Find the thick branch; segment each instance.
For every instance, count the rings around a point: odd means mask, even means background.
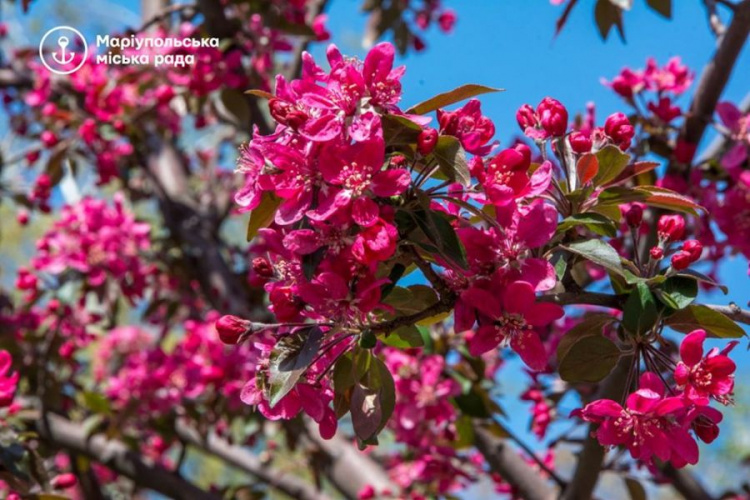
[[[320,438],[316,424],[306,420],[306,437],[312,441],[326,456],[323,465],[326,475],[336,488],[348,499],[355,500],[365,486],[370,485],[378,492],[386,490],[393,492],[398,492],[400,488],[393,483],[380,465],[367,455],[360,452],[348,441],[338,434],[328,441]]]
[[[205,491],[159,465],[146,463],[138,454],[119,441],[111,440],[102,435],[88,436],[82,425],[70,421],[58,415],[47,414],[37,423],[39,435],[51,444],[69,451],[86,456],[95,461],[105,465],[117,473],[129,478],[140,486],[154,491],[171,498],[189,500],[219,500],[220,497]]]
[[[206,437],[201,436],[197,431],[182,423],[177,423],[176,431],[181,440],[238,468],[256,477],[273,488],[288,495],[293,498],[301,500],[328,500],[329,497],[322,492],[317,490],[312,484],[294,475],[279,471],[263,463],[258,457],[239,447],[231,444],[213,433],[209,433]]]
[[[576,500],[592,498],[592,494],[599,478],[605,451],[593,434],[597,427],[592,423],[588,428],[586,437],[576,467],[573,477],[568,486],[564,491],[561,497],[562,500]],[[632,360],[629,355],[621,358],[615,368],[605,380],[596,399],[610,399],[618,401],[622,395]]]
[[[670,464],[666,464],[662,470],[662,473],[671,480],[672,486],[687,500],[712,500],[713,496],[706,490],[694,476],[684,469],[676,469]]]
[[[477,448],[483,455],[493,471],[498,473],[503,479],[515,488],[520,496],[527,500],[548,500],[556,497],[554,489],[528,464],[518,454],[505,440],[498,437],[479,423],[475,423],[474,428],[475,437],[474,442]]]
[[[750,33],[750,0],[744,0],[736,5],[732,20],[720,42],[718,47],[712,59],[704,69],[699,81],[688,115],[680,135],[680,139],[694,145],[698,145],[713,114],[717,104],[730,77],[739,54]]]

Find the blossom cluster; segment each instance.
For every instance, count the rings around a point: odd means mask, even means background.
[[[716,439],[719,433],[718,423],[723,419],[722,412],[708,405],[713,400],[725,405],[730,403],[734,384],[735,363],[727,356],[738,342],[731,342],[721,350],[714,348],[704,355],[703,345],[706,338],[706,331],[696,330],[685,336],[680,347],[681,361],[674,366],[672,374],[674,386],[666,386],[660,372],[648,371],[641,375],[638,389],[628,396],[624,406],[615,401],[607,399],[597,400],[574,412],[586,421],[601,424],[596,432],[596,437],[603,446],[626,446],[633,457],[648,465],[654,465],[654,459],[671,462],[677,468],[697,463],[699,452],[695,437],[709,444]]]

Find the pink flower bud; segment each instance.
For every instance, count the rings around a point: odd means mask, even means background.
[[[523,164],[526,165],[525,170],[529,170],[528,169],[531,163],[532,155],[531,149],[527,145],[523,143],[518,143],[512,147],[523,156]]]
[[[523,104],[519,109],[516,114],[516,118],[520,128],[523,132],[528,128],[534,128],[537,124],[537,117],[535,112],[533,108],[527,104]]]
[[[592,141],[590,135],[577,131],[570,133],[568,139],[571,147],[574,152],[581,154],[590,152],[592,147]]]
[[[274,276],[274,272],[273,267],[269,261],[264,257],[256,257],[252,262],[252,266],[255,273],[259,276],[265,278],[270,278]]]
[[[30,165],[34,163],[39,159],[40,155],[40,151],[38,150],[27,152],[25,157],[27,161]]]
[[[537,107],[537,114],[542,127],[549,136],[559,137],[564,135],[568,124],[568,113],[565,107],[558,101],[549,97],[545,97]]]
[[[685,221],[683,217],[679,215],[665,215],[659,219],[657,227],[659,238],[666,241],[675,241],[680,239],[684,236],[685,228]]]
[[[637,228],[641,225],[643,217],[643,208],[639,205],[635,204],[630,206],[625,216],[627,224],[632,228]]]
[[[452,9],[447,9],[441,13],[438,18],[438,23],[442,31],[446,33],[450,33],[453,29],[455,25],[457,18],[456,14]]]
[[[56,489],[67,489],[72,487],[77,484],[77,480],[75,475],[71,473],[66,473],[55,476],[50,482],[51,486]]]
[[[44,146],[48,148],[54,147],[59,141],[56,135],[52,132],[48,130],[44,130],[40,135],[40,139]]]
[[[697,240],[688,240],[683,243],[682,250],[686,252],[691,255],[692,262],[698,261],[700,258],[703,250],[703,246],[701,242]]]
[[[680,251],[673,255],[671,259],[671,263],[672,267],[676,270],[681,270],[685,269],[693,262],[692,257],[688,252],[684,251]]]
[[[417,147],[418,151],[423,155],[427,155],[431,153],[434,149],[438,141],[439,135],[437,130],[430,128],[428,128],[421,131],[418,138]]]
[[[218,319],[215,326],[221,341],[228,345],[235,345],[241,336],[249,332],[252,326],[252,322],[232,315],[225,315]]]
[[[657,260],[659,260],[663,258],[664,254],[664,252],[662,248],[658,247],[652,247],[649,252],[652,259]]]
[[[20,209],[17,214],[16,218],[18,223],[23,226],[27,225],[29,221],[29,214],[28,210],[24,209]]]
[[[606,135],[610,137],[622,150],[627,149],[630,145],[635,133],[635,130],[626,115],[618,112],[611,115],[606,120],[604,128]]]

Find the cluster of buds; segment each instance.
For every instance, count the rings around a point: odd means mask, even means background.
[[[685,221],[683,217],[679,215],[665,215],[660,218],[657,225],[657,231],[659,242],[657,246],[651,248],[650,253],[652,260],[657,261],[663,258],[671,243],[677,242],[683,238],[685,234]],[[701,242],[694,239],[683,241],[680,251],[679,249],[671,258],[671,265],[674,270],[683,270],[699,260],[703,251],[703,246]]]
[[[517,112],[516,117],[519,125],[526,135],[535,139],[546,139],[552,137],[561,137],[565,135],[568,124],[568,113],[565,107],[557,100],[546,96],[539,104],[536,109],[525,103]]]

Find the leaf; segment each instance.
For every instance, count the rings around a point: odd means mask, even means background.
[[[643,486],[637,479],[629,477],[625,477],[624,480],[629,495],[631,500],[647,500],[646,492]]]
[[[648,6],[655,11],[667,19],[671,19],[672,13],[672,9],[671,0],[646,0]]]
[[[251,89],[244,92],[246,94],[251,95],[269,100],[274,98],[275,96],[272,94],[266,91],[258,89]]]
[[[739,338],[745,335],[744,330],[728,317],[721,313],[703,305],[690,305],[685,308],[678,311],[666,318],[665,325],[681,333],[689,333],[696,329],[703,329],[715,337],[724,338]]]
[[[559,367],[559,372],[562,379],[569,382],[598,382],[607,376],[614,367],[620,356],[620,350],[611,340],[601,336],[588,336],[575,343],[560,362]]]
[[[686,269],[677,273],[676,276],[686,276],[701,282],[717,287],[726,295],[729,293],[729,288],[717,282],[711,278],[697,271],[690,269]]]
[[[431,210],[421,210],[413,213],[415,221],[428,239],[444,257],[456,264],[461,268],[466,269],[468,265],[466,259],[465,250],[453,227],[446,217],[439,212]]]
[[[45,172],[50,178],[51,184],[54,186],[58,184],[63,177],[64,173],[63,162],[68,151],[66,148],[61,148],[57,147],[49,157],[45,170]]]
[[[430,112],[473,97],[484,94],[504,91],[504,89],[498,89],[481,85],[473,84],[466,84],[444,93],[439,94],[429,99],[410,108],[406,113],[415,114],[425,114]]]
[[[622,40],[624,41],[624,35],[621,10],[608,0],[598,0],[595,9],[595,19],[600,35],[603,40],[607,39],[612,27],[616,26]]]
[[[686,277],[674,276],[667,279],[664,283],[661,288],[657,290],[657,297],[668,306],[674,309],[683,309],[692,303],[697,296],[698,290],[698,283],[695,279]]]
[[[424,285],[413,285],[408,288],[399,287],[395,287],[384,302],[388,305],[392,306],[400,315],[409,315],[418,313],[439,301],[435,291],[431,287]]]
[[[658,312],[654,296],[647,285],[643,282],[639,282],[630,294],[624,306],[622,323],[624,328],[629,332],[635,335],[640,335],[645,333],[653,327],[658,318]]]
[[[278,208],[281,203],[282,199],[269,192],[264,192],[260,203],[251,213],[247,229],[247,233],[246,237],[247,241],[252,240],[257,234],[259,230],[269,226],[272,222]]]
[[[277,343],[269,358],[269,371],[267,393],[268,405],[272,408],[285,396],[289,393],[304,372],[307,367],[313,360],[319,349],[322,338],[322,330],[316,326],[299,330],[292,334],[282,337]]]
[[[610,219],[603,215],[595,213],[584,213],[570,216],[559,223],[557,229],[557,233],[563,233],[574,227],[583,226],[595,233],[603,236],[614,237],[617,233],[617,226]]]
[[[617,147],[613,145],[609,145],[596,153],[596,157],[598,161],[598,171],[593,179],[596,186],[602,186],[616,179],[626,168],[630,160],[630,156],[624,153]]]
[[[578,177],[582,186],[586,184],[590,181],[595,178],[599,170],[599,164],[597,156],[588,152],[580,158],[576,166]]]
[[[705,212],[705,208],[698,204],[690,198],[679,194],[670,190],[653,186],[642,186],[637,189],[647,194],[643,201],[650,206],[688,213],[695,216],[699,216],[697,210],[701,210]]]
[[[555,36],[559,35],[559,34],[565,25],[573,8],[577,3],[578,0],[571,0],[566,3],[563,13],[556,22]]]
[[[558,363],[566,356],[572,346],[577,342],[586,337],[593,336],[601,336],[604,327],[618,320],[612,315],[604,313],[596,313],[587,315],[577,324],[567,331],[560,341],[557,348],[557,355]]]
[[[108,399],[102,394],[85,390],[82,395],[84,405],[94,413],[109,414],[111,413],[111,405]]]
[[[225,88],[219,93],[220,105],[220,114],[238,128],[244,129],[249,128],[250,123],[251,113],[247,98],[242,93],[235,89]]]
[[[421,333],[415,325],[405,325],[400,327],[396,330],[388,334],[381,339],[383,343],[389,346],[403,349],[415,347],[422,347],[424,344]]]
[[[381,116],[381,120],[383,129],[384,139],[387,146],[416,144],[419,136],[422,130],[422,127],[403,116],[389,114]]]
[[[625,275],[621,262],[620,256],[614,248],[606,242],[599,240],[586,240],[572,243],[562,247],[571,252],[579,255],[590,261],[624,277]]]
[[[436,146],[432,154],[437,161],[441,172],[445,175],[448,180],[455,181],[467,187],[471,184],[471,177],[466,159],[466,154],[459,140],[455,137],[447,135],[442,135],[439,138]]]
[[[360,440],[365,441],[372,439],[383,429],[391,415],[395,406],[395,388],[393,379],[388,369],[380,359],[373,357],[371,367],[363,376],[359,383],[355,384],[352,395],[350,412],[355,433]]]
[[[319,350],[323,335],[321,328],[317,326],[308,327],[296,331],[293,335],[302,340],[302,346],[284,357],[279,363],[279,370],[284,371],[292,371],[306,368],[313,361]]]

